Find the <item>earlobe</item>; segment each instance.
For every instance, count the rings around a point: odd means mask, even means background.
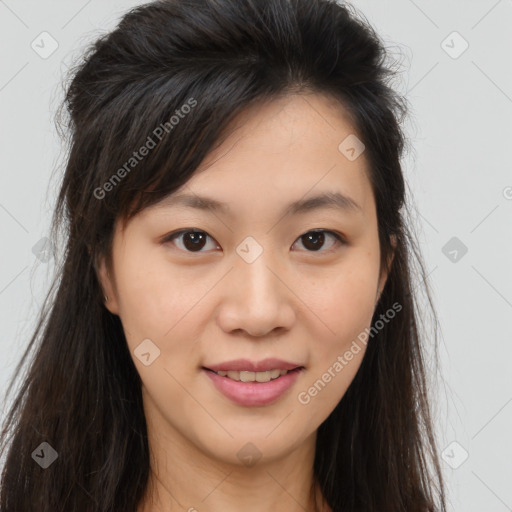
[[[98,260],[95,266],[97,275],[102,292],[103,300],[105,306],[112,314],[118,314],[118,305],[112,275],[108,268],[104,257],[102,255]]]
[[[387,260],[386,268],[382,270],[381,275],[379,281],[376,300],[376,305],[379,300],[383,290],[388,278],[392,265],[394,258],[397,245],[396,235],[392,234],[390,237],[390,241],[392,248],[391,252]]]

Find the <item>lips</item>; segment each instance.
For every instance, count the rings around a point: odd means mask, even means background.
[[[288,370],[290,371],[299,368],[303,368],[303,364],[299,363],[291,362],[275,358],[268,358],[258,362],[254,362],[246,359],[239,359],[211,365],[206,365],[202,368],[216,372],[222,371],[229,372],[227,371],[246,372],[263,372],[275,370]]]
[[[204,372],[219,392],[236,404],[247,407],[263,406],[272,404],[285,394],[287,390],[293,386],[299,376],[305,368],[302,364],[274,358],[270,358],[255,362],[245,359],[239,359],[201,367]]]
[[[226,376],[221,376],[216,372],[203,368],[203,372],[209,379],[217,390],[227,398],[236,404],[244,407],[267,406],[279,400],[295,383],[304,369],[286,370],[282,370],[286,373],[272,380],[263,382],[255,381],[238,381]],[[268,372],[255,372],[256,375],[268,375]]]

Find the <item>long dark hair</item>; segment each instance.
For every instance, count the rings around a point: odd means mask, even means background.
[[[356,131],[364,143],[377,210],[379,236],[383,266],[393,249],[390,238],[397,240],[392,266],[373,318],[374,323],[397,302],[402,311],[369,339],[362,364],[342,400],[319,428],[314,465],[315,479],[334,512],[412,512],[445,511],[444,488],[432,424],[419,304],[412,280],[421,278],[433,319],[435,315],[425,279],[425,270],[407,219],[406,189],[400,161],[407,141],[401,128],[408,104],[393,88],[390,81],[396,73],[388,62],[388,52],[370,24],[352,7],[327,0],[163,0],[136,7],[124,15],[116,29],[93,42],[73,70],[57,120],[59,129],[69,136],[65,170],[52,221],[52,245],[59,248],[59,237],[65,238],[63,254],[58,257],[57,274],[46,300],[35,331],[15,373],[23,380],[6,418],[2,434],[2,454],[8,446],[1,482],[0,511],[135,512],[145,492],[150,472],[149,452],[140,379],[127,347],[120,319],[105,308],[98,278],[98,256],[109,258],[115,220],[126,220],[185,184],[208,153],[226,139],[228,123],[250,105],[291,94],[323,93],[335,98],[349,113]],[[58,460],[46,469],[35,463],[34,452],[45,441],[58,453]],[[134,151],[148,142],[150,136],[155,145],[144,159],[127,165]],[[33,350],[29,368],[20,371]]]

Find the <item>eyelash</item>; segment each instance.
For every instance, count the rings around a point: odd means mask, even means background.
[[[204,231],[194,228],[190,228],[184,229],[166,235],[162,241],[163,243],[167,243],[171,242],[175,239],[187,233],[197,233],[206,235],[210,239],[215,240],[209,234]],[[306,232],[298,237],[297,240],[299,240],[308,234],[313,233],[325,233],[332,236],[337,242],[337,244],[342,246],[347,245],[347,243],[343,236],[334,231],[323,229],[316,230],[311,230]],[[316,251],[310,251],[306,250],[306,252],[315,253],[329,253],[333,251],[333,249],[325,251],[320,250]],[[184,248],[184,252],[191,254],[199,254],[206,251],[189,251]]]

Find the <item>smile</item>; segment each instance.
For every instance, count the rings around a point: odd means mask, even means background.
[[[214,372],[218,375],[237,381],[246,382],[268,382],[288,373],[289,370],[284,370],[275,369],[268,371],[257,372],[249,371],[220,371]]]
[[[223,371],[221,370],[215,371],[203,367],[202,369],[214,386],[216,390],[231,401],[239,405],[246,407],[264,406],[269,405],[277,401],[293,386],[300,374],[304,371],[304,367],[300,367],[290,370],[283,370],[275,369],[267,371],[256,372],[246,371]]]

